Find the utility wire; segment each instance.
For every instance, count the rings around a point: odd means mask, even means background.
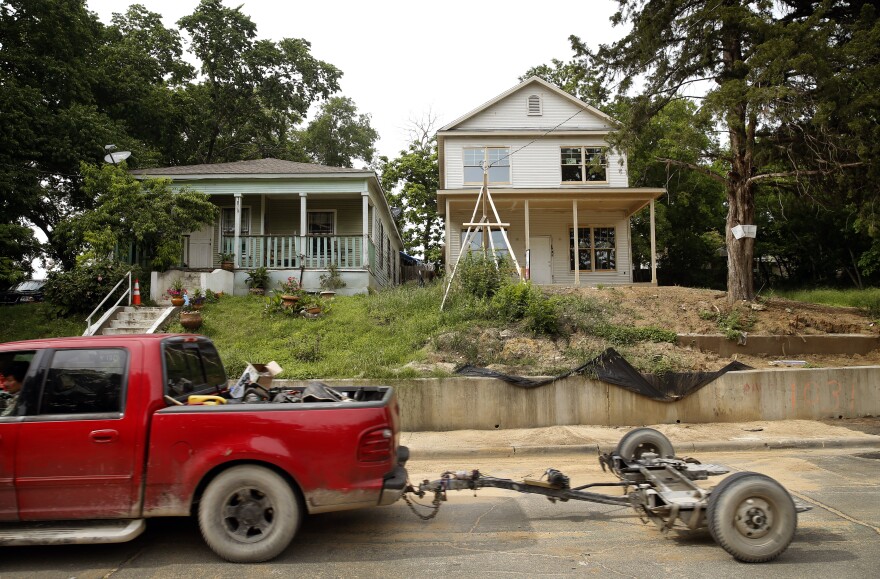
[[[555,126],[533,140],[510,153],[494,161],[486,167],[489,169],[497,163],[506,159],[517,153],[553,132],[561,126],[582,112],[582,110],[578,110],[568,118],[562,121]]]

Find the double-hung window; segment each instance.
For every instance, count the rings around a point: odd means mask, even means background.
[[[600,182],[607,182],[606,169],[606,149],[601,147],[561,147],[561,181],[565,184]]]
[[[510,152],[508,147],[472,147],[463,149],[463,179],[466,184],[483,184],[483,164],[488,165],[488,183],[493,184],[503,184],[510,183]]]
[[[221,219],[221,228],[223,239],[223,253],[234,253],[234,245],[233,241],[235,232],[235,207],[226,207],[222,208]],[[239,236],[244,237],[249,236],[250,216],[250,207],[242,207]],[[249,245],[246,239],[240,239],[240,255],[244,257],[249,255],[248,249]]]
[[[570,268],[574,272],[576,260],[579,265],[580,271],[611,271],[616,269],[616,230],[612,227],[578,227],[577,232],[577,242],[574,236],[574,229],[570,229]],[[574,257],[577,252],[577,261]],[[576,246],[578,251],[574,252]]]
[[[503,233],[499,230],[493,229],[491,233],[489,251],[490,256],[493,246],[496,258],[509,257],[510,252],[504,239]],[[465,249],[471,253],[482,252],[483,235],[482,231],[475,231],[472,228],[469,246]],[[460,230],[460,245],[464,243],[467,232],[467,230]]]

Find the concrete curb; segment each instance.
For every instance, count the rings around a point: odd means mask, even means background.
[[[785,439],[763,440],[710,441],[688,443],[672,442],[678,456],[686,456],[692,453],[794,449],[861,448],[880,448],[880,436],[867,438]],[[577,445],[520,446],[485,447],[475,448],[444,448],[422,449],[410,447],[411,460],[487,458],[509,458],[527,456],[542,456],[572,454],[596,455],[600,453],[611,452],[616,448],[616,443],[597,443]]]

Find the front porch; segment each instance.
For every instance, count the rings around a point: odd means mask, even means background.
[[[291,235],[248,235],[239,237],[237,244],[235,236],[221,236],[221,252],[235,256],[234,263],[235,268],[252,269],[260,267],[271,269],[326,269],[333,265],[340,269],[365,268],[370,269],[375,262],[376,247],[368,238],[366,242],[367,251],[365,256],[363,236],[312,236],[302,237]],[[235,248],[240,249],[237,255]]]

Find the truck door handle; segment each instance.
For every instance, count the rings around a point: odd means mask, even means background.
[[[91,432],[90,436],[93,441],[99,443],[107,443],[116,441],[118,437],[118,431],[111,429],[105,429],[103,430],[96,430]]]

